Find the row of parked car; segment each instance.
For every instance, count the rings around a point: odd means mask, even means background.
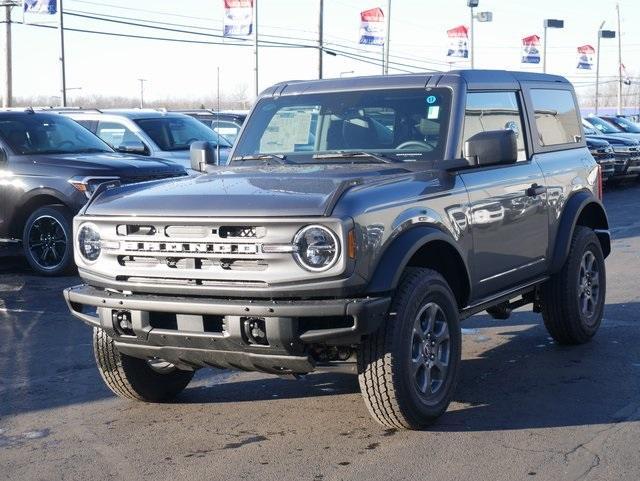
[[[590,116],[583,119],[583,126],[588,146],[593,156],[601,166],[604,180],[610,182],[615,182],[625,178],[640,178],[640,125],[628,118],[621,116]]]
[[[218,163],[225,163],[246,117],[247,112],[218,112],[202,109],[173,111],[145,109],[28,109],[0,112],[0,254],[21,247],[32,268],[40,274],[57,275],[71,271],[73,263],[71,240],[72,219],[98,187],[113,182],[128,184],[179,176],[198,175],[191,167],[190,145],[201,140],[215,147]],[[610,183],[624,178],[640,176],[640,125],[624,117],[590,117],[583,118],[583,126],[590,151],[602,168],[603,178]]]
[[[60,275],[71,271],[73,266],[72,219],[98,187],[116,182],[127,184],[196,174],[191,168],[189,151],[192,143],[202,140],[218,148],[219,158],[224,162],[245,118],[245,113],[218,113],[202,110],[175,112],[160,110],[35,109],[34,108],[0,111],[0,255],[22,250],[32,268],[42,275]]]

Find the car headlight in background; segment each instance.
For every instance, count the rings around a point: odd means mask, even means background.
[[[85,259],[90,262],[96,261],[100,255],[102,250],[101,237],[95,225],[89,223],[81,225],[78,234],[78,245],[81,256]]]
[[[311,225],[303,228],[297,233],[294,239],[294,245],[296,249],[294,255],[297,262],[304,268],[311,271],[323,271],[329,269],[337,262],[340,252],[340,247],[337,236],[333,232],[327,228],[319,225]]]
[[[115,182],[120,180],[119,177],[89,177],[75,176],[67,181],[77,190],[85,194],[87,198],[90,198],[97,188],[100,185],[107,182]]]

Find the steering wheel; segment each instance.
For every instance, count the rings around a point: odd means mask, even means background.
[[[416,149],[421,150],[426,148],[428,150],[433,150],[434,146],[429,144],[425,142],[414,140],[410,140],[412,141],[407,141],[402,143],[395,148],[398,150],[403,150]]]
[[[65,144],[66,145],[72,148],[75,147],[75,143],[69,140],[65,140],[57,144],[57,148],[64,148]]]

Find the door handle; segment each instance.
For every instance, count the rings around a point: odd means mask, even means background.
[[[528,197],[535,197],[539,195],[545,194],[547,190],[545,186],[541,186],[535,183],[529,188],[528,188],[526,192]]]

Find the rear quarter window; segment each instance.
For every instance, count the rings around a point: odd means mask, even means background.
[[[539,145],[545,147],[559,145],[580,143],[582,139],[582,132],[578,114],[572,92],[568,90],[544,89],[531,89],[531,94],[538,140]]]

